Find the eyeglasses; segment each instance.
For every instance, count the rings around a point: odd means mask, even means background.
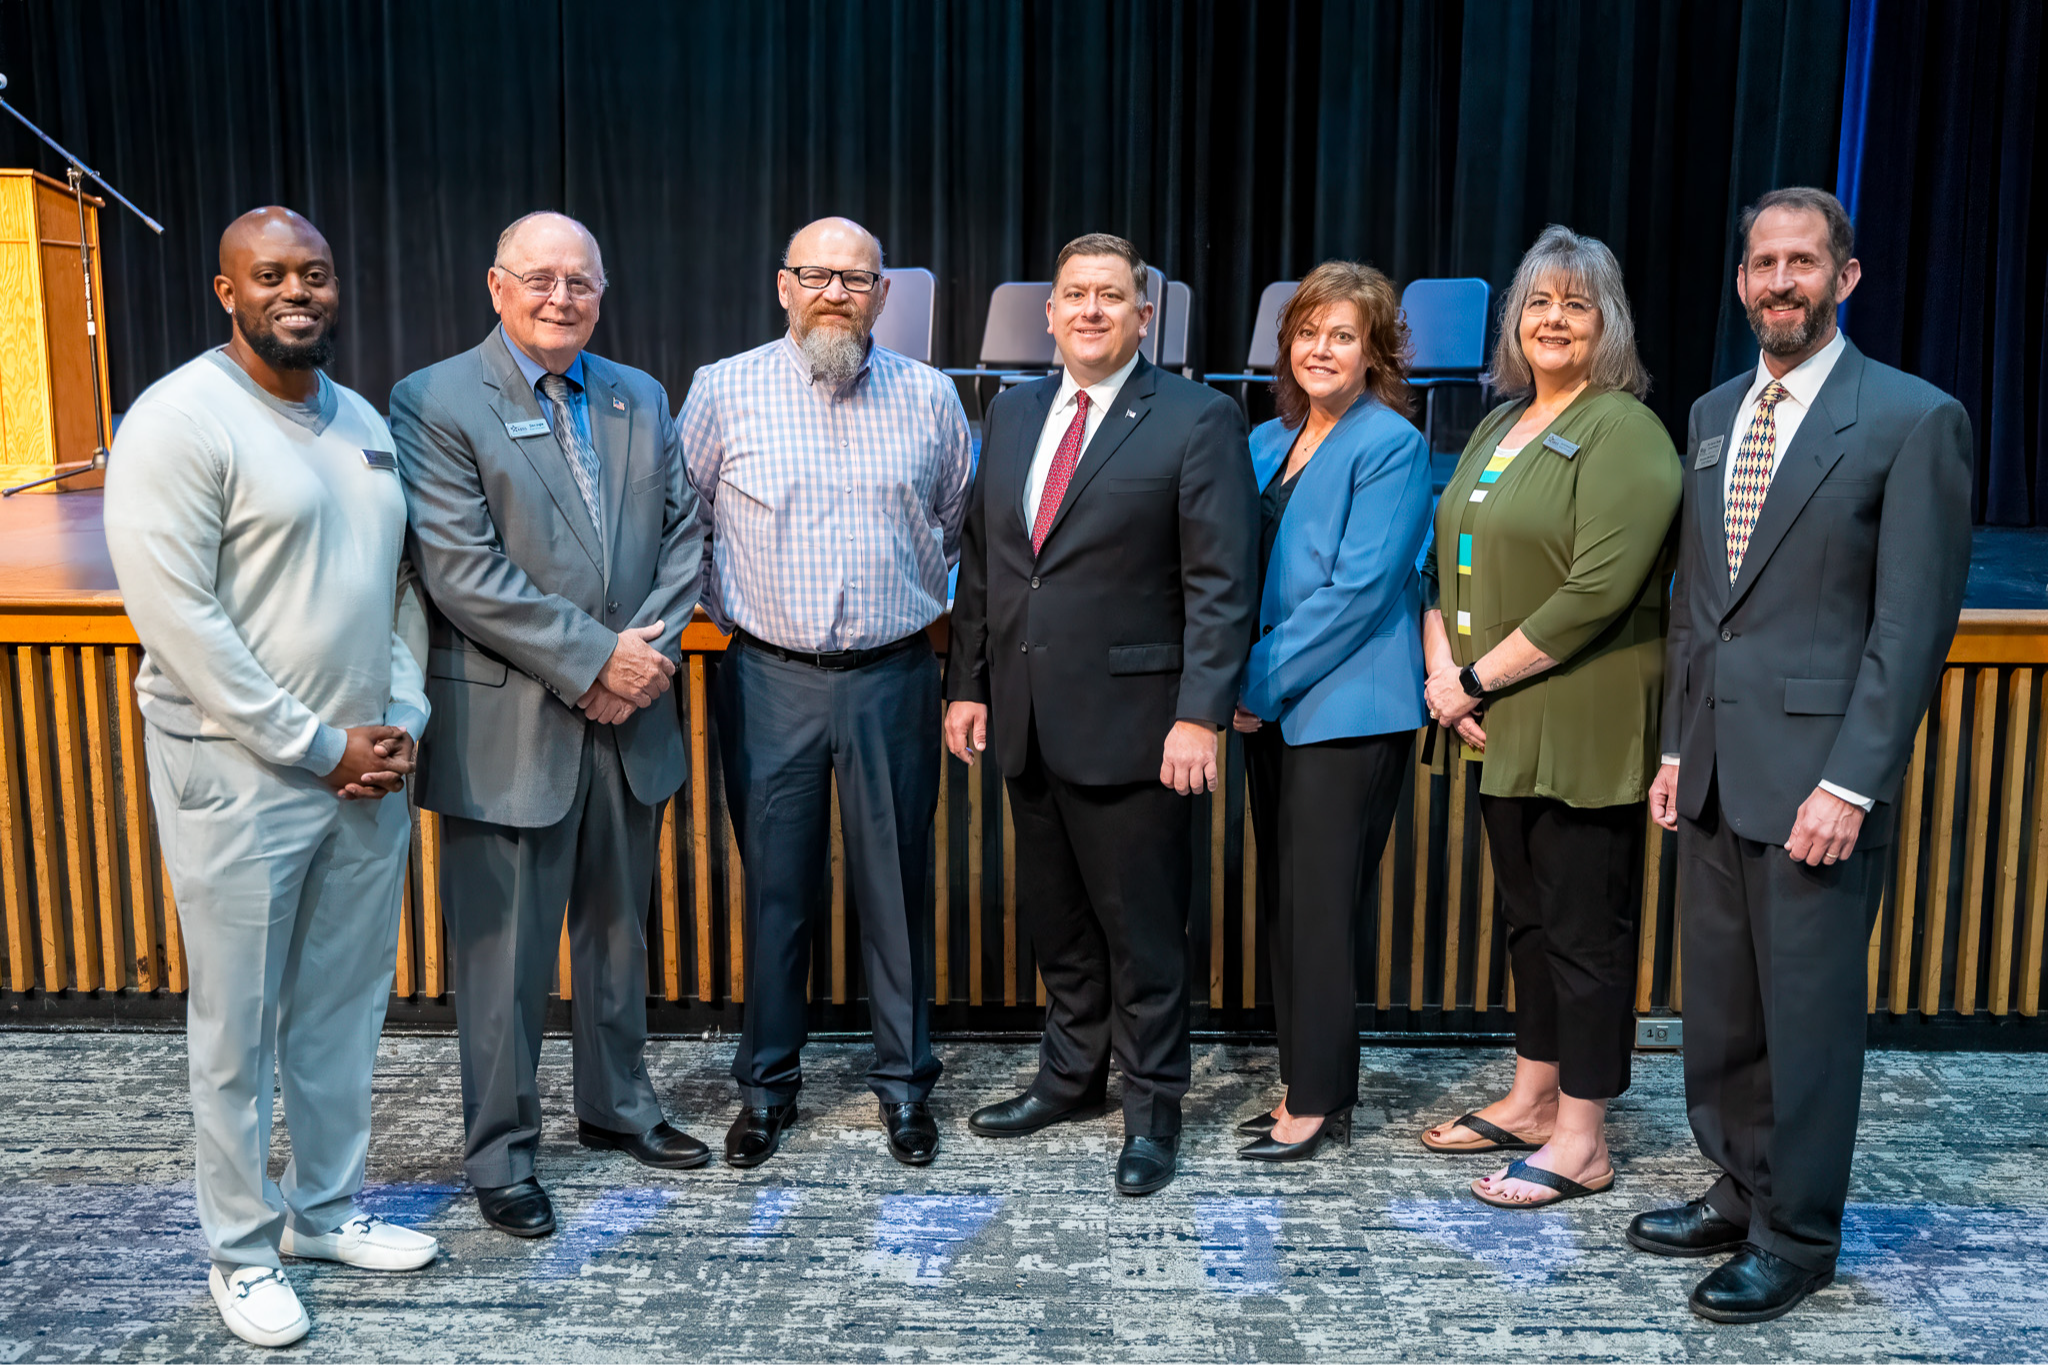
[[[1590,301],[1578,298],[1555,300],[1545,296],[1533,296],[1524,304],[1524,315],[1534,318],[1545,316],[1555,307],[1561,307],[1568,319],[1576,321],[1590,319],[1599,309]]]
[[[494,264],[494,268],[519,281],[528,296],[539,299],[551,298],[559,285],[565,287],[571,300],[582,302],[590,300],[603,292],[606,286],[603,280],[594,281],[582,276],[559,277],[545,272],[522,274],[500,264]]]
[[[795,275],[801,286],[814,291],[820,291],[828,287],[834,277],[839,279],[847,291],[854,293],[866,293],[873,290],[882,277],[878,272],[858,269],[836,270],[813,266],[795,267],[785,265],[781,270]]]

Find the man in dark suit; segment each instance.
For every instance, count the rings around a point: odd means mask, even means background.
[[[664,388],[649,375],[586,352],[606,283],[596,242],[581,224],[555,213],[523,217],[502,234],[486,281],[502,324],[477,347],[400,381],[391,395],[392,426],[409,505],[411,553],[427,603],[427,689],[439,723],[418,761],[420,805],[442,814],[442,889],[452,940],[466,1137],[465,1168],[487,1222],[517,1237],[552,1232],[552,1206],[534,1174],[542,1119],[535,1071],[565,912],[571,945],[575,1098],[580,1142],[671,1170],[703,1164],[709,1149],[666,1123],[643,1062],[648,981],[645,934],[662,803],[682,786],[688,765],[669,683],[698,597],[704,530]]]
[[[1114,1183],[1122,1194],[1151,1194],[1174,1178],[1182,1098],[1190,1079],[1186,922],[1190,880],[1190,797],[1215,787],[1218,730],[1230,720],[1253,625],[1257,497],[1242,414],[1225,396],[1151,366],[1137,351],[1152,315],[1143,260],[1126,240],[1094,233],[1071,241],[1059,255],[1047,318],[1065,364],[1062,373],[1008,391],[992,403],[962,542],[948,672],[947,748],[969,764],[994,736],[996,762],[1009,783],[1017,844],[1018,897],[1049,999],[1038,1076],[1025,1094],[978,1110],[969,1125],[984,1136],[1018,1136],[1100,1107],[1112,1054],[1122,1075],[1126,1136]]]
[[[1837,331],[1836,307],[1860,278],[1849,219],[1834,196],[1809,188],[1768,193],[1744,214],[1737,286],[1762,349],[1762,364],[1702,397],[1691,410],[1680,558],[1673,593],[1662,768],[1650,791],[1653,816],[1678,833],[1687,1034],[1684,1058],[1690,1119],[1703,1153],[1725,1172],[1700,1200],[1636,1217],[1626,1236],[1637,1249],[1674,1257],[1737,1253],[1693,1290],[1692,1310],[1716,1322],[1758,1322],[1779,1316],[1833,1279],[1855,1138],[1866,1032],[1867,944],[1875,924],[1902,775],[1958,620],[1970,552],[1971,429],[1960,404],[1923,381],[1866,358]]]

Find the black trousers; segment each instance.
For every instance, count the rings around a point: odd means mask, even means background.
[[[800,1052],[806,1039],[812,920],[826,875],[831,792],[836,776],[849,888],[858,919],[875,1048],[868,1085],[886,1103],[926,1100],[942,1068],[931,1050],[932,948],[925,896],[939,768],[939,671],[930,647],[920,637],[902,651],[855,670],[827,671],[735,644],[717,666],[714,695],[731,812],[744,870],[745,997],[741,1038],[732,1068],[745,1104],[761,1108],[793,1098],[801,1085]]]
[[[1783,847],[1756,843],[1730,831],[1713,791],[1698,822],[1681,818],[1678,832],[1682,965],[1686,1028],[1684,1061],[1689,1117],[1701,1151],[1725,1173],[1706,1196],[1718,1213],[1749,1230],[1750,1243],[1812,1271],[1832,1267],[1838,1254],[1860,1103],[1867,1025],[1867,949],[1880,906],[1887,850],[1858,848],[1837,865],[1813,867],[1794,861]]]
[[[1245,738],[1252,817],[1260,859],[1262,931],[1266,937],[1281,1071],[1289,1112],[1303,1117],[1347,1111],[1357,1103],[1359,1052],[1357,1021],[1356,936],[1363,888],[1387,845],[1414,739],[1411,731],[1290,746],[1271,723]]]
[[[1516,1053],[1527,1060],[1557,1064],[1561,1092],[1576,1099],[1610,1099],[1626,1091],[1630,1080],[1641,875],[1647,825],[1646,802],[1582,809],[1551,799],[1481,796],[1481,811],[1489,841],[1515,986]]]
[[[1181,1102],[1190,1082],[1189,969],[1186,928],[1191,879],[1191,801],[1156,781],[1106,787],[1072,783],[1046,770],[1033,728],[1026,770],[1010,778],[1019,918],[1029,935],[1048,997],[1039,1071],[1030,1092],[1055,1104],[1072,1105],[1103,1093],[1112,1056],[1123,1077],[1123,1110],[1127,1136],[1172,1136],[1181,1130]]]

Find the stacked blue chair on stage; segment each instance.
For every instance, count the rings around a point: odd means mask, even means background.
[[[935,302],[935,277],[930,270],[918,267],[895,267],[883,271],[888,281],[889,295],[882,314],[875,323],[872,336],[875,342],[926,365],[931,363]]]
[[[1413,280],[1403,290],[1402,305],[1411,337],[1410,385],[1422,393],[1424,408],[1423,430],[1429,450],[1435,453],[1434,428],[1435,397],[1441,386],[1466,385],[1485,391],[1486,338],[1490,293],[1486,280],[1468,277]]]
[[[1261,293],[1243,372],[1205,374],[1202,381],[1212,384],[1237,384],[1240,404],[1248,402],[1250,385],[1254,383],[1270,383],[1279,358],[1277,327],[1282,310],[1298,288],[1298,281],[1277,281],[1266,286]]]

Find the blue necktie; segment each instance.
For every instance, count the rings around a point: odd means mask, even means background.
[[[596,452],[579,427],[570,406],[572,387],[565,376],[549,373],[540,378],[539,387],[552,404],[551,427],[565,456],[569,470],[577,486],[600,544],[604,543],[604,528],[600,508],[601,472]]]

